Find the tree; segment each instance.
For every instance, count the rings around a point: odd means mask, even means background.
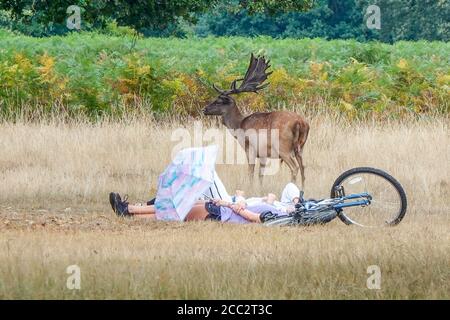
[[[270,15],[273,15],[285,12],[300,11],[305,11],[311,8],[314,4],[314,0],[252,0],[239,0],[239,7],[242,9],[247,9],[250,14],[259,13],[266,13]]]
[[[81,21],[84,29],[99,28],[105,27],[108,22],[114,20],[121,26],[128,26],[138,29],[144,28],[156,30],[163,30],[181,18],[188,21],[195,21],[195,14],[205,11],[222,2],[218,0],[115,0],[112,6],[111,1],[101,0],[60,0],[56,1],[36,0],[2,0],[0,4],[0,9],[9,12],[14,23],[24,28],[29,27],[37,29],[34,35],[56,34],[67,32],[65,27],[67,16],[67,9],[71,4],[81,7]],[[307,10],[312,4],[313,0],[287,0],[283,1],[267,0],[259,0],[253,1],[241,0],[237,3],[239,9],[246,9],[250,12],[265,12],[274,13],[287,10]]]
[[[320,37],[328,39],[344,39],[353,38],[360,41],[377,40],[385,42],[391,42],[401,40],[417,40],[422,39],[448,41],[450,34],[448,18],[450,14],[450,1],[446,0],[317,0],[312,8],[304,12],[282,12],[274,16],[266,12],[258,12],[254,14],[250,14],[249,10],[238,6],[236,11],[225,10],[225,6],[215,8],[202,15],[199,20],[197,31],[199,35],[264,35],[276,37],[292,37],[296,38],[307,37]],[[378,5],[381,12],[381,29],[370,29],[366,24],[366,12],[369,5]]]
[[[320,37],[332,39],[337,38],[357,38],[364,41],[366,33],[363,29],[363,12],[355,9],[355,0],[316,0],[313,7],[306,12],[294,11],[277,13],[277,15],[272,15],[267,12],[258,12],[251,15],[248,9],[241,9],[235,12],[227,10],[224,5],[203,15],[200,19],[198,30],[201,35],[213,34],[222,35],[267,35],[275,37],[293,37],[297,38],[306,37]]]
[[[392,42],[400,40],[421,40],[419,39],[448,41],[450,36],[450,25],[448,21],[450,14],[450,1],[444,0],[356,0],[358,7],[362,8],[366,7],[370,4],[378,5],[381,11],[381,29],[376,32],[376,38],[385,42]]]

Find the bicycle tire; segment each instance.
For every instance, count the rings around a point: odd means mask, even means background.
[[[393,186],[398,193],[400,198],[400,209],[396,217],[391,221],[385,224],[392,226],[399,224],[405,216],[407,208],[407,199],[406,194],[401,184],[393,177],[386,172],[382,170],[370,167],[358,167],[346,171],[341,174],[335,181],[332,186],[331,190],[330,195],[333,198],[337,196],[335,193],[335,188],[341,184],[345,180],[352,175],[364,173],[373,174],[385,179],[387,181]],[[337,213],[341,221],[348,225],[354,224],[352,220],[345,215],[345,209],[344,209]]]

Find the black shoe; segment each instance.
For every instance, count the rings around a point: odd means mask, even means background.
[[[121,217],[131,216],[131,215],[128,210],[128,203],[125,198],[125,201],[122,201],[120,195],[116,193],[114,193],[113,196],[114,210],[117,215]]]
[[[114,201],[115,193],[111,192],[109,195],[109,201],[112,208],[115,213],[115,208]]]
[[[122,202],[120,195],[117,193],[111,192],[109,195],[109,201],[112,208],[115,213],[116,211],[116,207],[115,203],[118,202]],[[125,201],[127,200],[126,198]]]

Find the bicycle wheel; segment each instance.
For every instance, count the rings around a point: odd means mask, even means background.
[[[337,214],[335,209],[331,209],[318,212],[308,212],[304,213],[301,217],[297,217],[294,215],[276,217],[276,218],[266,221],[262,224],[270,226],[308,226],[321,224],[325,224],[329,222],[335,218]]]
[[[263,223],[263,225],[270,226],[291,226],[296,225],[296,222],[293,216],[281,216],[283,217],[278,217],[267,221]]]
[[[331,190],[331,197],[336,197],[335,188],[342,186],[345,195],[366,192],[370,194],[372,198],[370,205],[363,207],[360,206],[344,208],[337,216],[347,225],[354,224],[361,226],[370,227],[391,226],[396,225],[405,217],[407,206],[407,201],[405,191],[397,180],[382,170],[368,167],[360,167],[346,171],[339,176],[334,183]]]

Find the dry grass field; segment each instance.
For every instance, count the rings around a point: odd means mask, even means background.
[[[258,225],[225,225],[208,222],[184,223],[170,223],[116,218],[110,209],[107,197],[110,190],[129,194],[132,202],[145,201],[154,194],[158,175],[170,161],[170,155],[177,141],[171,141],[171,134],[180,125],[173,123],[160,124],[145,119],[91,124],[80,122],[0,123],[0,298],[137,298],[164,299],[168,298],[281,299],[313,298],[324,299],[385,298],[389,299],[450,298],[450,135],[448,119],[417,120],[376,123],[346,123],[327,116],[310,117],[311,133],[305,148],[306,182],[306,197],[327,196],[334,179],[344,170],[358,166],[372,166],[386,170],[401,182],[408,195],[408,212],[400,225],[392,228],[368,229],[346,226],[337,219],[325,226],[302,228],[271,228]],[[251,195],[273,192],[279,194],[290,176],[285,166],[277,175],[266,177],[262,184],[248,180],[246,165],[220,165],[216,169],[230,191],[239,188]],[[66,289],[67,266],[76,264],[81,269],[81,290]],[[381,271],[381,290],[367,289],[367,267],[378,265]],[[194,140],[192,121],[186,128]]]

